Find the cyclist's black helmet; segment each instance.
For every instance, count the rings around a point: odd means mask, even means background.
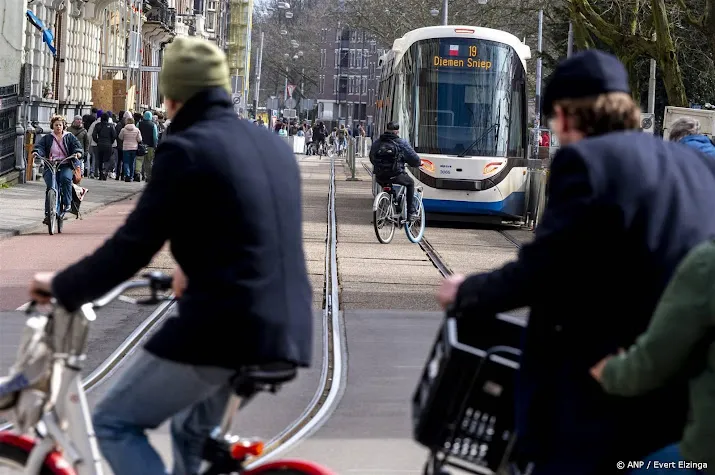
[[[400,127],[399,128],[399,123],[395,122],[389,122],[387,126],[387,130],[390,131],[399,131]]]

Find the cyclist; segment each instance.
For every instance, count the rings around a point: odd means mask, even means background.
[[[225,55],[216,45],[197,37],[179,37],[167,46],[159,80],[172,126],[157,149],[151,178],[125,224],[95,252],[56,275],[45,273],[36,275],[30,291],[34,300],[47,302],[44,292],[50,292],[68,312],[101,295],[144,268],[168,240],[178,267],[173,286],[178,297],[178,316],[167,320],[96,406],[93,422],[100,448],[115,474],[166,474],[164,464],[144,433],[170,419],[175,475],[198,473],[203,443],[220,419],[231,392],[230,379],[245,365],[284,362],[306,367],[312,362],[312,294],[303,250],[300,172],[292,151],[276,135],[268,134],[237,117],[232,105],[228,64]],[[187,200],[198,180],[211,186],[214,199],[209,205],[202,200]],[[213,230],[197,224],[189,217],[200,214]]]
[[[347,131],[342,123],[337,131],[337,152],[339,156],[347,146]]]
[[[391,121],[387,126],[386,130],[372,145],[369,156],[370,160],[373,165],[373,173],[378,184],[382,187],[394,184],[405,186],[407,190],[406,197],[408,209],[408,219],[415,219],[417,215],[416,203],[414,201],[414,180],[405,172],[405,163],[416,168],[421,165],[421,160],[415,151],[405,139],[399,137],[399,124]]]
[[[321,121],[313,127],[313,142],[315,145],[315,149],[316,153],[320,155],[324,154],[325,150],[325,131],[323,122]]]
[[[81,167],[80,159],[83,153],[82,145],[76,137],[66,129],[66,121],[62,115],[53,115],[50,121],[51,133],[42,136],[34,146],[34,153],[38,156],[47,159],[51,162],[58,162],[68,158],[72,159],[60,165],[54,181],[59,188],[58,192],[59,196],[60,209],[58,215],[63,216],[70,208],[72,200],[72,181],[74,169]],[[49,191],[53,186],[52,169],[44,166],[43,177]],[[45,216],[43,224],[48,224],[49,208],[50,204],[45,200]]]

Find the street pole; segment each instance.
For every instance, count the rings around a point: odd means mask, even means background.
[[[443,0],[442,15],[442,25],[448,25],[448,1],[450,0]]]
[[[541,56],[542,50],[543,22],[543,10],[539,10],[538,23],[538,32],[537,49],[539,54],[536,65],[536,82],[535,89],[536,93],[535,102],[535,116],[537,129],[540,125],[541,105],[541,94],[542,72],[542,60]]]
[[[303,101],[305,100],[304,87],[304,69],[302,66],[301,70],[301,74],[300,93],[301,109],[305,108],[304,107]],[[300,113],[299,116],[300,118]]]
[[[654,114],[655,106],[655,100],[656,78],[656,63],[655,59],[651,58],[650,63],[650,70],[648,92],[648,113]],[[653,33],[653,41],[657,40],[656,39],[656,35],[657,34]]]
[[[573,26],[572,22],[569,22],[568,38],[567,47],[567,58],[571,57],[573,53],[573,39],[574,41],[573,32]]]
[[[254,92],[254,115],[257,119],[258,115],[258,106],[260,90],[260,84],[262,64],[262,58],[264,39],[264,32],[261,32],[257,63],[256,66],[255,91]]]
[[[285,107],[285,102],[287,101],[288,97],[288,80],[289,68],[290,67],[286,66],[286,75],[285,79],[284,96],[284,109]]]

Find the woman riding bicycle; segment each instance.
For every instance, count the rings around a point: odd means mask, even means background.
[[[80,158],[83,152],[82,145],[74,135],[66,130],[66,122],[63,116],[55,115],[49,120],[52,132],[41,137],[34,146],[34,153],[43,158],[47,159],[51,162],[60,162],[67,158],[72,158],[61,164],[57,171],[56,181],[52,178],[52,168],[44,167],[43,176],[48,190],[55,186],[53,182],[59,185],[60,209],[57,214],[61,216],[70,209],[72,198],[72,181],[74,169],[81,167]],[[49,212],[49,204],[46,199],[45,206],[45,219],[42,223],[47,224]]]

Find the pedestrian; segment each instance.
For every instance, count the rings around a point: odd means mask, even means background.
[[[701,129],[700,122],[696,119],[689,117],[684,117],[675,121],[671,126],[669,137],[669,141],[679,142],[695,149],[710,156],[715,157],[715,146],[707,136],[701,133]]]
[[[125,182],[131,182],[135,175],[135,165],[138,147],[142,140],[142,136],[140,130],[135,126],[133,117],[130,116],[125,118],[125,124],[119,134],[118,139],[122,141],[123,161],[123,176]]]
[[[96,119],[92,123],[88,129],[88,135],[91,139],[90,146],[91,158],[90,179],[94,179],[95,177],[99,177],[99,172],[97,169],[98,158],[99,156],[97,148],[97,144],[94,138],[94,134],[93,134],[95,127],[99,124],[104,113],[100,108],[96,113]]]
[[[156,152],[153,176],[123,226],[97,250],[58,274],[37,274],[32,285],[31,297],[45,304],[48,292],[70,312],[104,294],[120,282],[138,273],[168,241],[179,266],[174,275],[174,293],[178,299],[178,314],[168,319],[147,341],[95,406],[94,429],[99,446],[114,474],[199,474],[203,444],[222,416],[233,389],[231,382],[240,370],[252,365],[279,364],[285,368],[311,365],[313,313],[311,307],[312,296],[303,247],[300,171],[292,151],[279,138],[264,133],[237,117],[232,105],[229,67],[224,53],[213,43],[194,37],[177,37],[165,48],[159,82],[173,129]],[[170,419],[174,468],[169,471],[146,437],[146,430],[157,428]],[[191,198],[194,184],[208,184],[219,199],[208,203]],[[187,217],[198,215],[217,226],[209,232],[205,226],[184,226]],[[206,245],[208,236],[213,236],[217,245]]]
[[[146,147],[146,154],[143,158],[142,165],[138,170],[141,174],[142,179],[148,182],[151,178],[151,172],[156,148],[159,140],[158,129],[151,111],[146,111],[138,126],[141,133],[143,143]]]
[[[108,172],[112,170],[112,164],[113,144],[116,143],[117,134],[114,125],[110,123],[110,114],[106,111],[102,116],[100,123],[94,127],[93,134],[93,139],[97,146],[97,165],[98,179],[107,181]]]
[[[562,145],[551,163],[548,198],[542,219],[531,242],[522,246],[518,260],[492,272],[446,278],[439,290],[439,302],[463,319],[486,319],[498,312],[528,306],[531,310],[522,350],[516,405],[517,439],[515,456],[521,466],[530,466],[534,475],[604,475],[621,472],[615,462],[637,460],[680,439],[687,415],[687,388],[676,381],[659,391],[628,399],[606,396],[588,374],[591,367],[606,356],[632,344],[647,327],[659,298],[679,263],[692,248],[715,233],[715,161],[702,160],[695,151],[640,131],[640,107],[632,100],[626,68],[613,56],[594,49],[574,54],[556,67],[546,88],[543,105],[550,127]]]
[[[82,170],[82,175],[87,178],[89,167],[89,156],[91,140],[86,129],[84,128],[83,121],[83,117],[79,115],[76,115],[71,125],[67,130],[77,138],[82,148],[82,158],[80,159],[80,163]]]

